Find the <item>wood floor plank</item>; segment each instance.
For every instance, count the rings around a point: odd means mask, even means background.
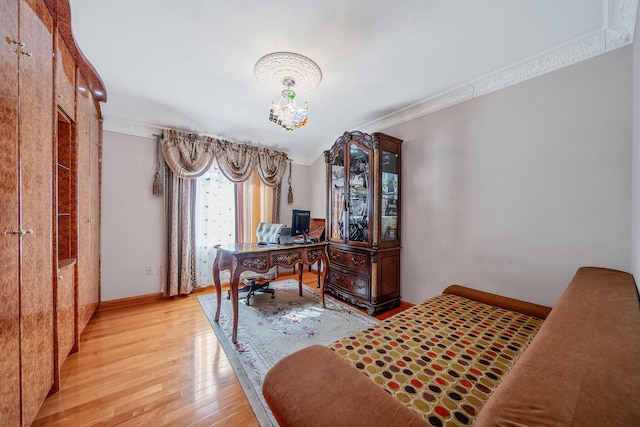
[[[45,401],[32,426],[146,425],[186,425],[195,421],[210,425],[226,419],[227,425],[258,425],[254,415],[227,358],[198,302],[196,294],[188,297],[175,298],[96,313],[85,329],[80,341],[80,352],[69,356],[61,369],[61,390]]]
[[[61,369],[60,391],[46,399],[32,426],[138,426],[142,425],[165,426],[193,426],[256,427],[258,423],[239,382],[196,297],[214,290],[209,289],[184,297],[176,297],[97,312],[86,327],[79,344],[80,351],[68,357]],[[304,272],[303,282],[314,289],[317,279],[316,272]]]

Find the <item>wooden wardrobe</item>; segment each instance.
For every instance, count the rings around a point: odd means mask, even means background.
[[[59,389],[59,368],[69,353],[78,350],[78,338],[100,301],[99,239],[101,114],[99,102],[105,100],[105,89],[99,77],[75,45],[71,32],[68,0],[0,0],[0,213],[0,426],[27,426],[31,424],[45,398]]]

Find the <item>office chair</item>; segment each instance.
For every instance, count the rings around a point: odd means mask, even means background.
[[[269,288],[270,282],[278,277],[278,268],[275,266],[265,273],[261,274],[251,272],[243,273],[240,278],[244,286],[237,291],[241,293],[247,292],[245,301],[246,305],[250,306],[250,299],[256,292],[267,293],[271,294],[271,298],[275,298],[275,294],[274,289]],[[271,243],[278,243],[280,232],[282,228],[286,226],[285,224],[267,223],[259,223],[256,231],[256,235],[258,242]],[[227,297],[230,298],[229,292]]]

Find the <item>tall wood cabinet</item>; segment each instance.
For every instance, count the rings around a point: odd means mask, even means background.
[[[75,79],[63,89],[59,79],[61,68],[56,66],[61,26],[67,31],[66,44],[74,47],[66,52],[74,60],[66,72],[75,77],[79,65],[86,61],[77,49],[70,35],[70,15],[62,20],[59,11],[69,10],[67,0],[0,0],[0,195],[0,328],[0,426],[30,426],[46,396],[57,389],[57,368],[76,341],[78,319],[75,314],[76,298],[75,261],[59,262],[64,258],[74,257],[74,248],[89,237],[80,232],[69,234],[68,230],[78,228],[74,223],[74,208],[77,198],[76,175],[71,170],[76,161],[70,152],[76,149],[77,142],[73,128],[75,109]],[[93,116],[90,126],[94,126],[100,113],[98,102],[88,106]],[[93,293],[99,295],[99,281],[92,278]],[[93,266],[98,262],[91,258],[85,264]],[[66,141],[67,147],[58,146],[59,139]],[[57,125],[62,117],[67,126]],[[91,75],[94,86],[99,77]],[[99,173],[91,178],[99,183]],[[99,256],[94,250],[90,253],[95,257]],[[66,99],[62,92],[72,95]],[[93,70],[85,64],[84,70]]]
[[[400,217],[401,195],[400,177],[402,140],[380,133],[368,134],[355,131],[344,133],[325,154],[328,196],[327,231],[329,267],[325,289],[330,293],[352,304],[366,308],[369,314],[375,315],[400,304],[400,256],[401,238]]]

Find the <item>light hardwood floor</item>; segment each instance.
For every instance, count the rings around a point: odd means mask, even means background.
[[[258,426],[257,421],[227,358],[198,302],[196,295],[179,297],[123,308],[97,312],[86,327],[80,341],[80,352],[69,356],[62,367],[60,391],[46,399],[32,426],[87,426],[91,425],[120,426]],[[317,278],[315,272],[304,272],[303,282],[315,288]]]

